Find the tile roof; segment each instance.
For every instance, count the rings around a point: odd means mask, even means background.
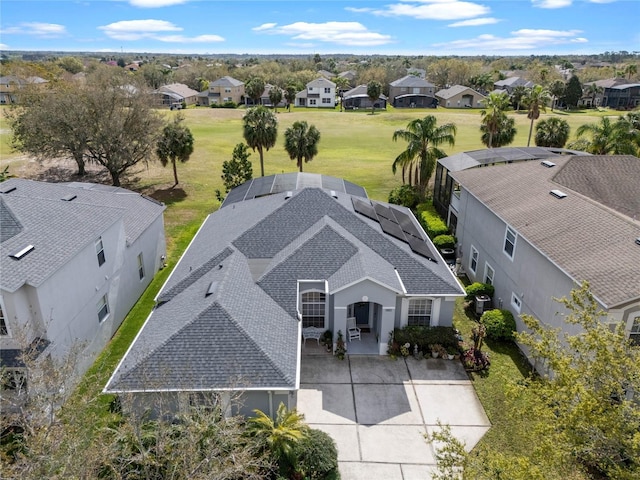
[[[402,292],[401,278],[408,292],[416,294],[461,295],[462,290],[444,262],[434,263],[412,253],[408,245],[382,232],[380,224],[354,212],[350,194],[342,191],[333,196],[328,190],[321,188],[324,178],[301,175],[299,179],[287,178],[299,187],[290,198],[282,193],[233,202],[208,217],[157,297],[159,303],[107,385],[104,391],[228,388],[248,389],[265,388],[296,388],[299,327],[297,308],[298,281],[303,279],[324,280],[328,282],[330,292],[367,277],[397,292]],[[280,181],[275,176],[266,183]],[[305,181],[317,186],[304,187]],[[213,284],[213,293],[205,295]]]
[[[552,168],[542,167],[539,162],[517,162],[484,168],[473,168],[456,172],[451,172],[451,176],[499,217],[516,230],[523,239],[539,250],[577,282],[588,280],[593,292],[606,307],[610,308],[640,296],[640,247],[633,242],[640,236],[640,222],[624,212],[634,213],[640,197],[640,159],[628,156],[558,156],[551,159],[557,166]],[[566,198],[558,199],[548,193],[553,189],[559,189],[567,194]]]
[[[0,248],[0,268],[2,272],[0,283],[5,290],[14,291],[24,284],[38,286],[60,267],[93,242],[114,223],[122,220],[126,241],[133,242],[163,212],[164,206],[133,192],[120,188],[83,183],[57,184],[20,179],[11,179],[3,183],[3,191],[16,186],[10,193],[0,193],[1,204],[0,213],[0,229],[3,233]],[[33,245],[35,249],[19,261],[8,257],[28,245]],[[67,196],[76,197],[71,201],[62,201]],[[23,228],[18,230],[17,223]]]

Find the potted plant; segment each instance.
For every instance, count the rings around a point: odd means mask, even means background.
[[[337,334],[337,338],[336,345],[335,354],[338,359],[343,360],[345,356],[346,352],[346,345],[342,333],[340,329]]]
[[[327,348],[327,352],[332,352],[333,350],[333,334],[331,330],[326,330],[323,334],[321,341],[322,344]]]
[[[451,345],[446,348],[447,356],[447,357],[449,360],[453,360],[454,359],[456,354],[460,355],[458,349],[454,346]]]

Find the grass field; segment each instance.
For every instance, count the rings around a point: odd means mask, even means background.
[[[75,402],[74,408],[91,408],[87,418],[101,417],[100,411],[106,412],[104,399],[100,401],[100,390],[152,308],[153,298],[205,216],[220,207],[214,191],[223,188],[220,177],[222,162],[230,158],[234,145],[242,141],[242,110],[192,108],[182,112],[195,137],[195,151],[189,162],[178,166],[180,184],[174,189],[171,169],[154,162],[140,168],[122,185],[148,194],[167,203],[165,218],[168,248],[169,267],[157,275],[138,305],[132,310],[119,331],[86,377],[75,399],[87,396],[95,400],[84,407]],[[304,120],[316,126],[321,133],[318,157],[304,166],[305,171],[341,177],[365,187],[371,199],[386,200],[390,190],[401,183],[401,179],[391,173],[391,163],[406,145],[390,140],[394,131],[405,127],[409,121],[428,115],[436,115],[439,124],[454,122],[458,128],[455,147],[445,150],[450,153],[484,148],[480,141],[480,110],[389,110],[371,115],[364,111],[347,112],[293,109],[291,112],[278,112],[279,136],[276,146],[265,154],[265,175],[296,171],[295,161],[289,160],[283,148],[284,130],[297,120]],[[487,346],[493,362],[489,376],[474,375],[474,386],[494,426],[477,447],[488,455],[493,451],[523,453],[532,439],[515,427],[502,408],[503,386],[506,381],[516,381],[524,375],[525,369],[516,347]],[[9,148],[10,132],[3,114],[0,118],[0,168],[9,165],[10,173],[22,177],[42,173],[42,167]],[[601,115],[618,115],[614,112],[589,112],[558,112],[543,114],[541,118],[557,116],[567,119],[573,133],[581,124],[596,122]],[[524,113],[514,113],[518,134],[512,146],[526,146],[529,121]],[[460,302],[456,310],[455,323],[467,335],[473,323],[465,315]],[[255,152],[251,157],[255,176],[259,175],[259,157]],[[69,169],[73,169],[73,162],[68,162]],[[167,110],[163,115],[175,115]]]

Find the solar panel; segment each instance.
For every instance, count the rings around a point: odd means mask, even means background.
[[[346,181],[344,181],[344,185],[346,193],[350,195],[353,195],[358,196],[364,198],[368,198],[366,192],[366,190],[362,187],[353,183]]]
[[[422,256],[435,263],[438,263],[436,259],[437,257],[430,247],[426,242],[409,237],[408,242],[412,251]]]
[[[321,177],[322,187],[323,189],[333,190],[337,192],[344,192],[345,190],[344,184],[342,180],[338,178],[322,175]]]
[[[274,177],[261,177],[254,180],[246,196],[247,199],[255,198],[270,194],[271,193]]]
[[[407,242],[405,235],[401,228],[397,223],[393,222],[379,216],[379,221],[383,231],[384,232],[404,242]]]
[[[410,235],[419,239],[423,239],[423,236],[417,228],[413,222],[410,216],[394,208],[393,211],[399,224],[403,231],[406,235]]]
[[[243,200],[253,181],[248,181],[243,184],[231,190],[227,195],[224,201],[222,206],[226,206]]]
[[[288,173],[286,174],[275,175],[275,178],[272,189],[272,193],[277,193],[296,190],[297,178],[298,173]]]
[[[378,216],[378,217],[382,217],[387,219],[392,222],[397,224],[397,221],[390,208],[378,203],[374,203],[374,208]]]
[[[370,203],[352,197],[352,203],[355,211],[373,220],[378,221],[378,218],[373,207],[372,207]]]

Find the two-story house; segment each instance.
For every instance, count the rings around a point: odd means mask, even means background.
[[[245,91],[243,82],[227,75],[210,83],[208,89],[198,94],[197,99],[198,106],[210,106],[216,104],[223,104],[228,102],[232,102],[236,104],[241,104],[244,100]]]
[[[320,77],[310,82],[306,85],[305,89],[297,93],[295,99],[295,107],[326,108],[335,108],[336,104],[336,84],[333,82],[323,77]]]
[[[167,408],[181,410],[196,402],[218,399],[233,413],[250,414],[256,407],[272,415],[281,401],[290,408],[295,407],[300,378],[301,351],[306,333],[330,330],[335,343],[340,332],[346,340],[348,329],[358,328],[358,339],[348,343],[348,352],[357,343],[361,354],[385,355],[392,330],[406,325],[451,326],[455,299],[464,294],[462,288],[409,209],[368,199],[364,188],[339,178],[307,173],[291,173],[253,179],[230,191],[220,209],[208,216],[156,299],[158,303],[103,391],[120,395],[125,409],[141,410],[152,409],[161,402]]]
[[[554,327],[568,328],[562,321],[563,307],[552,299],[569,295],[572,289],[585,281],[589,282],[591,290],[610,323],[622,323],[631,338],[640,344],[640,182],[640,159],[632,156],[594,156],[578,152],[536,148],[503,148],[468,152],[439,160],[436,184],[444,187],[434,194],[442,208],[442,197],[448,195],[450,199],[447,208],[449,225],[454,228],[458,243],[457,255],[470,280],[491,283],[495,288],[494,307],[509,309],[514,315],[529,314]],[[524,327],[518,319],[518,330]]]
[[[24,78],[12,75],[0,77],[0,104],[14,104],[19,102],[19,96],[21,90],[28,89],[38,89],[46,85],[48,81],[40,77],[31,76],[33,77]]]
[[[71,349],[81,349],[76,370],[79,375],[87,369],[112,336],[164,262],[165,242],[163,219],[164,205],[141,195],[121,188],[85,183],[56,184],[19,179],[10,179],[0,184],[0,358],[5,374],[24,376],[23,350],[34,345],[42,346],[45,354],[56,360],[65,359]],[[8,381],[2,385],[19,388],[18,383]]]
[[[435,96],[435,85],[418,76],[412,75],[411,74],[394,81],[389,84],[389,99],[393,106],[397,108],[434,108],[438,105]]]

